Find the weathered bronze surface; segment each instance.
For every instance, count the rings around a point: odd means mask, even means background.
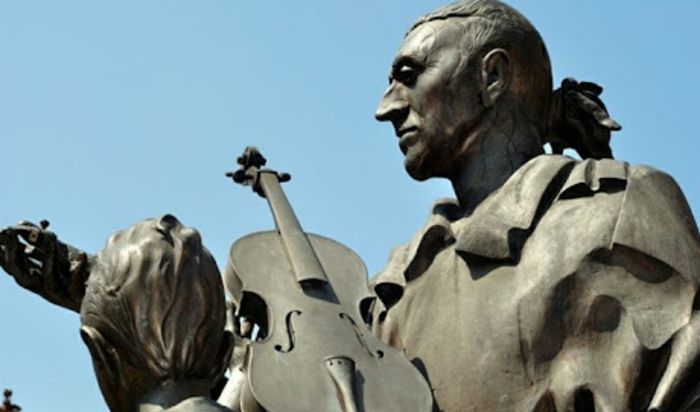
[[[621,129],[601,100],[601,86],[568,78],[553,92],[549,57],[539,33],[521,14],[497,0],[469,0],[450,4],[417,20],[406,35],[391,70],[389,86],[379,104],[375,118],[393,124],[408,174],[415,179],[444,178],[451,181],[456,199],[436,201],[424,227],[391,254],[387,266],[371,283],[371,295],[364,284],[364,265],[351,251],[328,239],[303,233],[276,180],[284,177],[252,165],[254,190],[269,199],[279,230],[249,235],[233,245],[225,278],[233,299],[226,310],[218,270],[195,233],[170,216],[140,223],[114,236],[104,251],[94,257],[62,242],[42,223],[23,222],[0,231],[0,264],[21,286],[58,305],[81,313],[81,334],[89,347],[104,396],[113,411],[162,410],[228,410],[208,397],[211,388],[221,404],[243,411],[325,411],[424,410],[431,407],[427,389],[432,389],[434,411],[700,411],[700,320],[697,297],[700,268],[700,243],[697,227],[679,186],[664,172],[615,160],[609,146],[610,132]],[[582,161],[560,155],[565,148],[577,150]],[[227,384],[219,378],[225,365],[231,371]],[[226,313],[235,347],[223,327]],[[363,320],[384,344],[371,340]],[[246,182],[245,170],[232,177]],[[415,369],[394,349],[403,350]],[[553,154],[545,154],[544,145],[550,144]]]
[[[540,35],[522,15],[496,0],[456,2],[422,18],[408,31],[392,67],[389,85],[375,116],[394,125],[409,175],[419,180],[437,177],[450,179],[457,199],[436,202],[425,227],[393,253],[386,268],[373,282],[378,299],[374,309],[374,330],[383,340],[405,349],[430,382],[439,411],[561,411],[696,410],[700,318],[695,304],[700,270],[700,250],[697,227],[681,191],[670,176],[649,167],[633,166],[614,160],[608,144],[610,131],[619,129],[598,97],[602,89],[593,84],[566,80],[552,97],[550,63]],[[548,140],[556,152],[571,146],[586,160],[580,161],[558,155],[544,155],[542,144]]]

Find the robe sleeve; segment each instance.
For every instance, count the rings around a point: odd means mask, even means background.
[[[685,197],[675,181],[669,175],[649,167],[631,167],[628,179],[628,184],[612,240],[613,246],[620,246],[632,249],[657,260],[670,267],[678,274],[697,286],[700,280],[700,243],[697,227]]]

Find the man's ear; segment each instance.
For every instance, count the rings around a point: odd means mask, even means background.
[[[511,75],[510,58],[507,52],[503,49],[498,48],[492,50],[483,57],[481,68],[482,89],[481,94],[481,100],[485,107],[492,107],[495,103],[506,91],[511,81]]]

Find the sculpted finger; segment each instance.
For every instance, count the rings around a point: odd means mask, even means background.
[[[18,226],[17,229],[19,235],[22,241],[26,242],[25,253],[30,257],[43,264],[52,260],[55,254],[56,235],[52,232],[44,230],[37,226],[28,226]]]
[[[39,229],[31,226],[21,225],[23,226],[18,225],[14,227],[16,246],[18,257],[25,261],[28,266],[33,266],[40,267],[45,255],[39,239],[40,235]]]
[[[596,96],[602,95],[603,87],[593,82],[583,81],[579,83],[581,90],[593,93]]]
[[[6,229],[2,232],[4,233],[3,239],[4,263],[3,267],[10,275],[15,276],[19,269],[19,265],[17,261],[19,256],[17,256],[18,243],[17,239],[16,234],[12,229]]]
[[[4,228],[0,233],[0,265],[9,275],[15,273],[17,269],[15,268],[16,264],[16,234],[14,230],[10,228]]]
[[[37,225],[30,221],[26,220],[21,220],[23,221],[18,222],[16,226],[19,227],[38,227]]]
[[[33,224],[23,224],[14,226],[14,228],[23,241],[31,245],[39,245],[41,242],[42,232],[41,228]]]
[[[24,251],[24,244],[19,241],[16,231],[12,229],[6,229],[4,237],[4,256],[3,267],[8,274],[12,276],[19,285],[33,292],[38,292],[41,287],[36,266],[28,257]]]
[[[18,265],[25,261],[29,264],[29,256],[36,259],[40,258],[33,256],[35,248],[33,244],[37,236],[35,233],[37,229],[33,225],[23,224],[27,222],[19,222],[22,223],[10,227],[12,244],[12,254],[8,255],[8,258],[14,260]]]
[[[35,267],[30,266],[25,273],[24,273],[19,277],[16,276],[15,279],[20,286],[24,287],[24,288],[40,295],[44,288],[41,279],[40,270]]]

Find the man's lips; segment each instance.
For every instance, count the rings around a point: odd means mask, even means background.
[[[419,128],[415,127],[409,127],[401,129],[397,131],[397,135],[399,138],[399,145],[401,150],[403,154],[406,154],[408,149],[416,140],[417,133]]]
[[[405,128],[398,129],[396,133],[397,137],[401,138],[408,133],[418,130],[419,129],[415,126],[411,126],[409,127],[403,127]]]

